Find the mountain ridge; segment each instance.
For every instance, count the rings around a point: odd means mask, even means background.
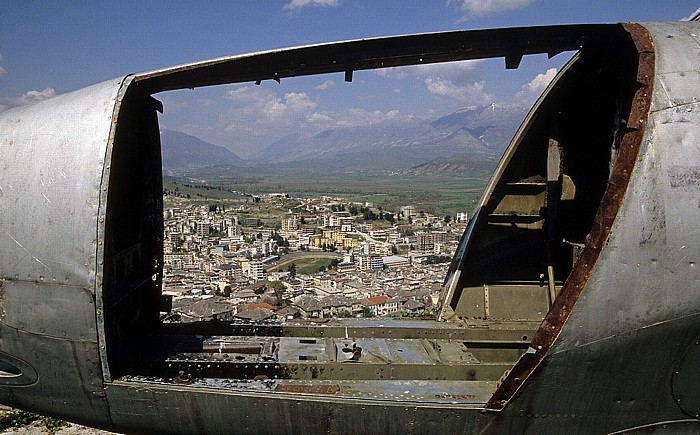
[[[257,164],[282,164],[296,161],[317,162],[333,160],[342,165],[344,160],[356,161],[359,153],[375,154],[379,157],[388,156],[402,162],[403,167],[411,167],[442,156],[465,155],[475,157],[489,157],[498,156],[502,153],[527,113],[527,109],[519,106],[491,104],[487,106],[463,109],[430,121],[414,117],[388,120],[360,127],[339,127],[325,130],[312,136],[293,135],[280,139],[250,158]],[[387,170],[397,165],[386,162]]]
[[[432,166],[420,167],[431,162],[444,171],[464,172],[469,169],[482,171],[484,167],[474,162],[482,160],[492,161],[501,155],[528,111],[520,106],[491,104],[487,106],[462,109],[431,121],[413,117],[387,120],[362,126],[329,128],[310,136],[304,136],[298,133],[286,136],[265,148],[248,160],[244,160],[224,147],[211,144],[188,134],[165,129],[161,131],[163,166],[164,170],[189,170],[215,166],[233,168],[248,173],[255,168],[265,171],[295,171],[299,172],[320,171],[400,171],[429,172],[434,170]],[[450,157],[462,159],[449,162],[440,159]]]

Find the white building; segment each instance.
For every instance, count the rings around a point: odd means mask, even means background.
[[[264,270],[262,262],[257,260],[250,260],[246,259],[241,261],[241,266],[243,274],[248,277],[252,279],[257,280],[263,279],[264,275]]]
[[[455,222],[458,223],[467,223],[469,218],[468,217],[468,212],[457,212],[456,216],[455,217]]]

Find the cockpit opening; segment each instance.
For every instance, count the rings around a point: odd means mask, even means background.
[[[443,295],[443,307],[436,320],[358,319],[320,319],[316,321],[262,322],[226,321],[167,323],[160,322],[163,252],[163,216],[161,160],[158,118],[159,103],[138,83],[130,87],[119,111],[109,176],[101,302],[97,313],[103,342],[103,376],[107,382],[148,382],[227,391],[325,395],[365,399],[415,400],[483,406],[494,392],[499,380],[523,354],[574,267],[592,229],[615,162],[635,91],[638,54],[629,38],[620,38],[619,42],[590,46],[576,54],[529,114],[497,168],[466,231],[450,271]]]

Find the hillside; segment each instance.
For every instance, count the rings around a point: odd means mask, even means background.
[[[488,178],[493,171],[498,161],[496,157],[490,158],[474,158],[463,156],[451,156],[449,157],[439,157],[430,161],[399,172],[400,175],[428,175],[432,176],[452,174],[456,176],[464,176]]]
[[[217,165],[227,165],[237,167],[242,167],[246,166],[246,162],[236,155],[224,147],[209,143],[190,135],[184,133],[168,130],[161,130],[161,139],[162,161],[164,170],[194,169]]]

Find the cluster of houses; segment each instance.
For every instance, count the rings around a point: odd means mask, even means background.
[[[448,264],[428,264],[427,258],[437,254],[452,254],[464,223],[446,222],[426,214],[419,215],[410,207],[405,207],[396,215],[417,230],[401,234],[397,225],[375,230],[371,221],[365,221],[340,207],[337,199],[323,198],[303,201],[295,213],[282,211],[277,217],[255,216],[245,204],[227,209],[222,206],[190,206],[165,210],[164,265],[163,294],[172,297],[172,309],[164,317],[165,321],[231,320],[236,319],[254,320],[324,319],[331,317],[360,317],[398,315],[422,315],[435,304]],[[334,257],[333,269],[308,275],[281,268],[274,272],[265,271],[277,262],[293,256],[320,255],[325,252]],[[289,201],[286,195],[271,196],[260,201]],[[404,246],[404,255],[397,255],[397,246]]]
[[[168,321],[184,322],[220,320],[269,320],[286,321],[296,319],[325,319],[341,317],[417,316],[432,313],[438,293],[431,293],[430,289],[389,291],[382,295],[359,298],[354,298],[339,294],[319,297],[308,293],[296,297],[281,305],[274,302],[274,298],[263,293],[254,297],[244,294],[238,295],[234,294],[228,298],[214,295],[192,296],[183,296],[176,299],[170,312],[164,318]]]

